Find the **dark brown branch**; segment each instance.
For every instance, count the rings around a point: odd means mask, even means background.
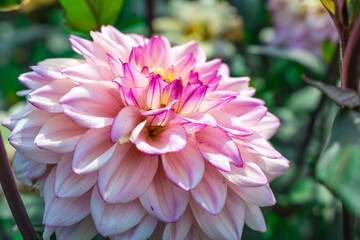
[[[355,240],[354,217],[354,216],[343,204],[342,207],[343,211],[342,212],[342,217],[343,223],[342,221],[343,227],[343,240]]]
[[[152,25],[152,22],[154,18],[155,14],[155,0],[147,0],[147,21],[149,32],[149,36],[151,36],[155,33],[154,32]]]
[[[358,72],[360,61],[360,18],[358,18],[350,35],[350,36],[346,49],[344,56],[341,77],[342,75],[342,87],[347,88],[349,88],[358,91],[359,88],[358,83]]]
[[[0,131],[0,180],[3,191],[15,221],[24,240],[34,240],[38,239],[34,229],[21,198],[21,197],[16,185],[6,153],[4,144],[2,138]]]

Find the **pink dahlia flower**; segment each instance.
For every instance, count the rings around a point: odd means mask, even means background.
[[[28,104],[17,114],[2,123],[13,131],[9,138],[11,143],[17,150],[14,162],[15,171],[19,179],[31,179],[45,200],[45,212],[43,220],[45,227],[44,238],[48,239],[54,231],[59,239],[90,239],[98,233],[113,239],[146,239],[152,236],[157,239],[240,239],[244,223],[254,230],[262,231],[266,229],[260,207],[274,205],[275,199],[268,182],[282,173],[290,163],[267,142],[280,125],[278,119],[268,112],[263,101],[252,97],[255,89],[248,87],[249,77],[229,78],[229,68],[218,59],[207,62],[203,49],[193,42],[171,48],[167,39],[156,35],[150,39],[132,34],[123,34],[110,26],[102,27],[101,32],[91,32],[93,42],[71,35],[70,41],[75,51],[83,56],[85,60],[69,59],[48,59],[32,67],[33,71],[20,76],[19,80],[28,88]]]

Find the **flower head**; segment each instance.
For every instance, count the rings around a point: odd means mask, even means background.
[[[167,37],[171,43],[176,45],[185,43],[191,40],[196,40],[205,50],[207,56],[211,58],[218,57],[224,58],[232,56],[235,51],[234,43],[241,41],[243,38],[243,32],[242,19],[237,13],[236,8],[232,7],[227,1],[211,0],[189,1],[179,0],[171,0],[168,9],[169,14],[170,15],[154,19],[153,26],[156,32]]]
[[[285,47],[291,49],[305,49],[319,56],[321,55],[321,44],[326,40],[336,43],[338,39],[338,35],[334,24],[330,16],[320,1],[306,0],[268,0],[268,8],[271,13],[275,28],[274,35],[270,42],[273,45]]]
[[[230,78],[228,67],[218,59],[207,62],[203,49],[193,42],[171,48],[167,38],[156,36],[149,39],[133,34],[124,34],[107,25],[99,32],[91,32],[93,42],[71,35],[70,41],[75,50],[83,56],[85,60],[67,59],[48,59],[32,67],[33,71],[20,76],[19,80],[29,88],[27,105],[17,114],[4,122],[12,131],[10,142],[17,149],[15,169],[18,174],[33,180],[45,199],[44,236],[46,240],[55,231],[59,239],[88,239],[97,233],[115,239],[147,239],[153,234],[155,227],[164,224],[163,239],[194,239],[205,236],[212,239],[240,239],[244,222],[250,227],[259,231],[265,231],[265,223],[259,207],[274,205],[275,199],[267,182],[282,174],[289,162],[266,141],[274,134],[279,125],[277,118],[267,111],[263,101],[252,97],[255,89],[248,87],[249,77]]]

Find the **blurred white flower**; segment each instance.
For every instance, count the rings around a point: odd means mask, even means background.
[[[153,24],[154,30],[158,33],[167,37],[173,45],[186,43],[191,40],[196,40],[205,50],[208,57],[213,58],[225,58],[231,56],[235,51],[235,47],[233,43],[241,41],[243,37],[242,19],[237,13],[235,8],[230,5],[226,1],[210,0],[189,1],[179,0],[170,1],[168,11],[169,15],[167,16],[154,19]]]

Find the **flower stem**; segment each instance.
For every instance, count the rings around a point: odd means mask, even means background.
[[[31,240],[38,239],[34,229],[21,198],[20,194],[17,188],[10,166],[5,149],[5,148],[0,131],[0,180],[2,188],[16,223],[24,240]]]
[[[343,205],[342,204],[342,209],[343,215],[342,213],[343,227],[343,240],[353,240],[355,239],[354,226],[354,215]]]
[[[154,18],[155,14],[155,1],[153,0],[148,0],[147,3],[147,20],[149,31],[149,36],[151,36],[154,34],[153,25],[152,27],[152,22]]]

